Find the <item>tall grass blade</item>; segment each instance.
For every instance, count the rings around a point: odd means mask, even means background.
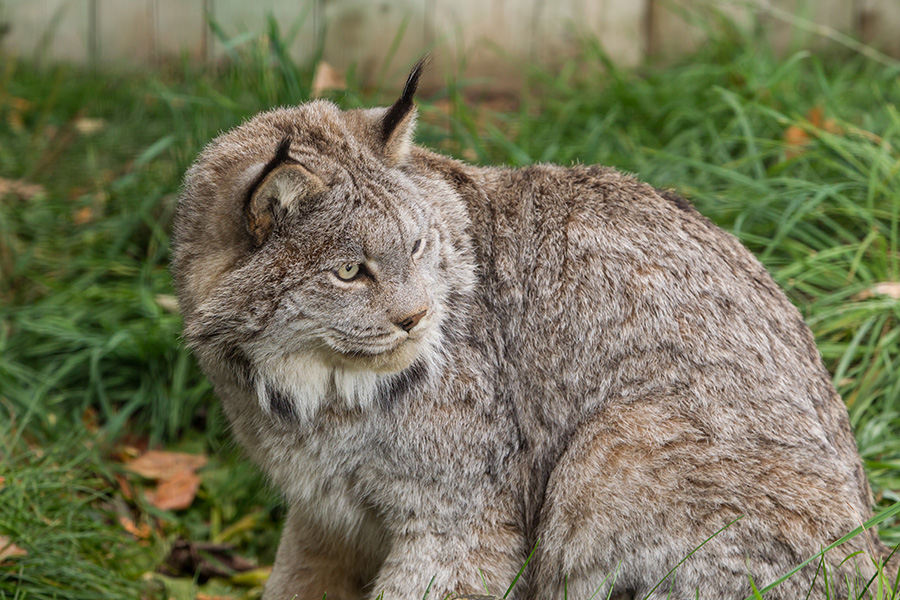
[[[525,570],[532,559],[540,543],[540,539],[538,539],[535,544],[533,548],[522,567],[520,569],[504,594],[503,597],[505,600],[509,595],[513,588]]]
[[[667,573],[648,593],[645,597],[645,599],[650,597],[670,575],[689,558],[707,543],[736,522],[743,518],[742,514],[725,525],[708,537],[679,561],[676,565],[671,568]]]
[[[897,502],[887,509],[879,513],[868,520],[861,526],[854,529],[839,539],[823,549],[820,554],[815,555],[807,559],[781,577],[762,588],[761,593],[764,593],[772,589],[798,572],[813,561],[818,556],[824,556],[828,551],[832,550],[840,545],[861,534],[866,530],[874,527],[888,519],[900,513],[900,502]],[[827,588],[827,569],[823,560],[823,573],[825,577]],[[754,596],[750,596],[745,600],[752,600]]]

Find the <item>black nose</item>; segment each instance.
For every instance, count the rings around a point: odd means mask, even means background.
[[[422,311],[408,317],[397,323],[400,328],[407,332],[411,331],[420,321],[426,314],[428,310],[422,310]]]

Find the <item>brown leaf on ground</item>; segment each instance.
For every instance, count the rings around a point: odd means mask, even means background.
[[[14,544],[10,539],[4,536],[0,535],[0,563],[6,562],[6,559],[11,558],[27,556],[28,552]]]
[[[804,152],[803,147],[807,145],[811,139],[807,132],[797,125],[791,125],[786,129],[784,134],[785,152],[785,157],[789,159],[794,158],[800,155]]]
[[[151,450],[125,465],[126,469],[148,479],[164,479],[169,478],[181,471],[187,471],[192,472],[205,466],[209,460],[203,455],[195,455],[186,453]]]
[[[825,131],[832,134],[839,135],[843,134],[843,130],[834,119],[824,117],[824,109],[820,106],[816,106],[811,109],[807,115],[807,118],[812,125],[818,129]]]
[[[7,195],[15,196],[23,200],[29,200],[46,192],[42,185],[35,184],[22,180],[12,180],[0,177],[0,197]]]
[[[77,132],[83,135],[89,135],[97,132],[101,130],[105,127],[106,123],[104,119],[100,118],[81,117],[81,118],[76,119],[73,125]]]
[[[872,291],[878,295],[885,295],[895,299],[900,299],[900,282],[881,282],[872,287]]]
[[[195,595],[196,600],[234,600],[235,597],[231,596],[211,595],[205,594],[201,592],[197,592],[196,597]]]
[[[92,207],[86,206],[77,210],[73,215],[73,222],[78,225],[82,225],[94,221],[94,213]]]
[[[187,508],[193,503],[200,485],[200,478],[192,470],[184,469],[160,481],[155,491],[147,494],[148,501],[154,506],[162,510],[182,510]]]
[[[137,539],[144,540],[149,539],[152,533],[152,530],[149,524],[143,523],[139,526],[135,524],[132,520],[124,516],[120,516],[119,521],[123,528]]]
[[[785,151],[785,157],[789,159],[803,154],[804,148],[812,139],[815,135],[815,132],[810,133],[807,129],[798,125],[790,125],[785,131],[784,135]],[[842,135],[844,132],[834,119],[824,118],[824,109],[820,106],[815,106],[806,114],[806,119],[813,128],[827,132],[836,135]]]
[[[0,476],[0,490],[2,490],[5,485],[5,477],[1,476]]]
[[[343,90],[347,88],[347,84],[343,75],[326,62],[320,61],[316,68],[312,84],[311,91],[312,97],[320,97],[325,91],[332,90]]]
[[[129,501],[133,501],[135,496],[133,487],[129,481],[122,475],[117,473],[114,476],[122,495],[125,499]]]
[[[862,300],[872,298],[876,296],[887,296],[894,299],[900,299],[900,282],[888,281],[877,283],[868,289],[863,291],[856,296],[856,298]]]
[[[807,114],[807,119],[813,126],[817,128],[821,128],[824,121],[824,112],[821,106],[815,106],[809,110]]]

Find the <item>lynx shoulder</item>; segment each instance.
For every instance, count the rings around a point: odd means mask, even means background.
[[[520,599],[613,597],[740,599],[752,594],[750,578],[764,586],[857,526],[870,512],[870,492],[844,409],[801,316],[749,252],[671,191],[660,191],[607,167],[536,166],[520,169],[470,166],[413,145],[418,65],[392,107],[343,111],[324,100],[263,113],[212,141],[186,175],[175,231],[174,273],[184,316],[184,335],[217,391],[239,441],[283,492],[290,509],[265,598],[421,598],[430,584],[433,597],[505,590],[537,544],[535,555],[512,595]],[[825,557],[838,589],[871,576],[872,564],[863,554],[841,563],[852,552],[885,549],[858,536]],[[768,598],[797,598],[824,585],[812,565],[770,592]]]

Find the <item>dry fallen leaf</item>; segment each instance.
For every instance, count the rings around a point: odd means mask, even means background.
[[[123,528],[137,539],[146,540],[151,536],[152,530],[149,524],[143,522],[139,527],[130,519],[120,515],[119,521]]]
[[[23,180],[11,180],[0,177],[0,196],[12,195],[24,200],[29,200],[36,196],[45,194],[43,186],[37,184],[33,184]]]
[[[83,117],[75,120],[74,127],[81,135],[89,135],[101,130],[106,124],[104,120],[100,118],[93,118]]]
[[[874,296],[888,296],[896,300],[900,300],[900,281],[881,281],[859,295],[865,298],[870,298]]]
[[[9,558],[27,556],[28,552],[14,544],[10,539],[4,536],[0,535],[0,564]]]
[[[115,479],[124,498],[129,501],[133,501],[135,496],[133,487],[129,481],[122,475],[118,473],[114,475]]]
[[[785,131],[784,135],[785,151],[785,157],[789,159],[800,155],[804,152],[804,148],[811,140],[813,136],[804,128],[798,125],[790,125]],[[816,129],[825,131],[832,134],[840,135],[844,132],[834,119],[825,119],[822,107],[816,105],[806,114],[806,120]]]
[[[90,206],[86,206],[79,209],[74,213],[73,218],[73,222],[78,225],[82,225],[90,222],[94,220],[94,214],[92,209]]]
[[[877,283],[869,288],[862,291],[855,295],[853,299],[860,300],[864,300],[872,298],[876,296],[887,296],[894,299],[900,299],[900,282],[887,281]]]
[[[809,110],[806,116],[807,120],[816,128],[821,128],[824,120],[824,112],[821,106],[815,106]]]
[[[888,296],[894,299],[900,299],[900,282],[887,281],[878,283],[871,288],[871,292],[876,295],[881,295]]]
[[[140,457],[126,464],[125,468],[130,471],[149,479],[166,479],[183,470],[194,471],[206,465],[208,460],[206,456],[189,454],[185,453],[150,450]]]
[[[843,134],[843,130],[834,119],[824,117],[824,109],[820,106],[815,106],[807,113],[807,118],[812,125],[818,129],[823,130],[829,133],[837,135]]]
[[[321,60],[317,66],[313,79],[311,93],[313,97],[320,97],[326,90],[344,90],[347,86],[346,81],[343,76],[329,64]]]
[[[805,130],[796,125],[791,125],[785,130],[784,137],[784,142],[786,146],[785,151],[785,157],[789,159],[798,156],[803,153],[802,148],[809,143],[810,137]]]
[[[148,501],[154,506],[162,510],[182,510],[190,507],[194,500],[200,485],[200,478],[192,470],[184,469],[167,478],[160,481],[155,491],[147,494]]]

